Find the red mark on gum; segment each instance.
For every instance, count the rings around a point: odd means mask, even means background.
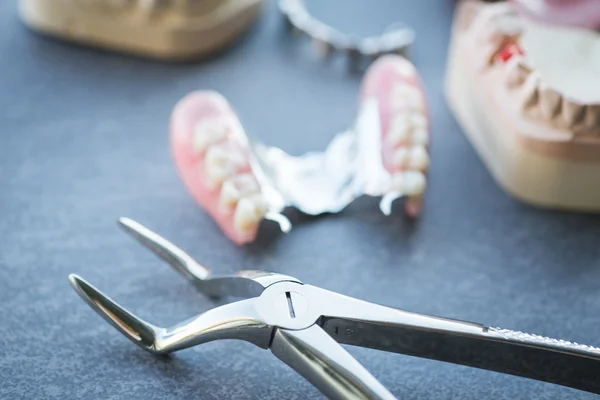
[[[519,44],[515,43],[511,43],[504,46],[504,47],[500,52],[497,57],[504,63],[508,62],[513,56],[518,55],[524,55],[524,52],[522,48]]]

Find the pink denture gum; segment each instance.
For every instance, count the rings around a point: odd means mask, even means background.
[[[198,91],[188,95],[177,104],[172,115],[171,126],[171,141],[176,164],[181,177],[196,201],[211,215],[228,237],[238,244],[253,241],[258,225],[266,212],[266,206],[260,194],[260,188],[249,166],[248,143],[244,132],[235,114],[225,99],[219,93],[208,91]]]
[[[382,156],[385,168],[392,174],[392,186],[406,195],[405,210],[408,215],[415,217],[421,212],[422,204],[422,196],[424,192],[429,161],[429,148],[430,138],[428,109],[422,85],[417,71],[409,61],[401,57],[395,56],[384,56],[375,62],[366,73],[361,92],[361,101],[374,97],[378,99],[382,137]]]
[[[379,115],[378,133],[369,127],[365,130],[371,141],[380,141],[381,155],[377,157],[358,156],[346,146],[331,145],[324,153],[314,153],[309,157],[292,157],[275,148],[251,148],[247,137],[233,110],[220,94],[209,91],[192,92],[181,100],[174,109],[171,121],[171,142],[176,164],[182,179],[197,203],[209,213],[228,237],[238,244],[254,241],[260,223],[265,217],[278,221],[282,227],[290,223],[282,216],[277,220],[277,214],[286,206],[294,206],[307,213],[317,215],[322,213],[339,211],[355,198],[365,194],[377,196],[405,197],[405,212],[414,217],[420,213],[425,190],[429,160],[429,121],[425,98],[417,72],[410,62],[399,56],[384,56],[375,62],[366,73],[361,92],[360,104],[361,112],[367,103],[375,101]],[[315,165],[327,165],[326,161],[335,158],[353,164],[353,158],[361,158],[363,164],[354,164],[348,171],[365,169],[364,160],[382,165],[383,183],[374,190],[366,190],[355,182],[369,181],[370,175],[355,171],[355,179],[349,187],[345,174],[341,180],[339,171],[322,170],[317,179],[314,173]],[[267,165],[276,172],[270,181],[269,196],[265,196],[264,180],[257,179],[265,175],[259,165]],[[320,193],[322,201],[309,204],[318,185],[323,188],[323,178],[332,189],[329,193]],[[357,129],[337,135],[344,137],[332,144],[350,140],[359,147],[366,142],[355,138]],[[273,193],[278,193],[280,201],[273,203]],[[290,175],[277,174],[278,169],[286,170]],[[262,157],[261,163],[253,162],[254,157]],[[285,186],[302,180],[302,185]],[[269,151],[275,151],[275,156],[270,158]],[[293,190],[305,190],[301,194]]]

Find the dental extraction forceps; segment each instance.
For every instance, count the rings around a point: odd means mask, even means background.
[[[124,229],[170,264],[193,283],[201,293],[211,296],[238,296],[246,299],[218,307],[169,328],[158,327],[142,320],[123,308],[77,275],[69,275],[70,282],[79,295],[101,316],[137,345],[154,354],[165,354],[218,339],[241,339],[270,350],[273,354],[305,378],[331,399],[395,399],[393,395],[338,343],[354,345],[454,363],[535,379],[600,394],[600,348],[471,323],[419,314],[366,302],[302,283],[294,277],[262,271],[243,271],[231,276],[217,277],[178,247],[136,222],[122,217],[119,222]]]

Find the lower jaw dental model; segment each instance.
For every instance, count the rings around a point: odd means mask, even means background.
[[[291,223],[282,213],[286,207],[294,207],[309,215],[339,212],[355,199],[364,195],[381,197],[380,210],[389,216],[393,200],[403,197],[405,212],[415,218],[421,211],[429,162],[429,119],[425,98],[419,76],[413,65],[402,56],[388,55],[380,58],[369,68],[363,81],[360,99],[360,109],[354,128],[336,135],[324,152],[316,152],[294,157],[275,147],[268,147],[247,137],[235,114],[225,99],[217,93],[208,91],[193,92],[185,97],[176,105],[171,118],[171,142],[176,164],[183,181],[195,199],[215,220],[227,236],[238,244],[253,242],[262,219],[276,221],[284,232],[291,230]]]
[[[20,15],[24,22],[32,28],[48,34],[86,44],[162,59],[181,60],[194,58],[211,54],[220,50],[242,33],[256,17],[261,8],[263,0],[20,0]]]
[[[458,3],[454,24],[446,84],[446,90],[449,103],[471,142],[500,185],[517,198],[539,206],[562,209],[600,212],[600,34],[591,30],[545,25],[519,17],[513,4],[502,2],[489,3],[473,0],[465,0]]]

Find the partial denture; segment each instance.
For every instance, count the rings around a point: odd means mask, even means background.
[[[368,70],[364,80],[362,94],[362,101],[372,98],[377,98],[379,107],[382,136],[382,157],[385,168],[392,174],[390,190],[406,197],[405,211],[414,218],[421,212],[423,197],[426,187],[426,178],[429,165],[429,156],[430,128],[425,96],[417,71],[408,60],[397,56],[383,56]]]
[[[269,210],[269,206],[261,193],[261,188],[251,168],[249,148],[246,136],[236,116],[224,98],[216,92],[193,92],[180,101],[174,109],[171,124],[171,140],[176,163],[183,180],[195,199],[217,222],[225,233],[235,242],[239,244],[250,242],[254,239],[259,225]]]

